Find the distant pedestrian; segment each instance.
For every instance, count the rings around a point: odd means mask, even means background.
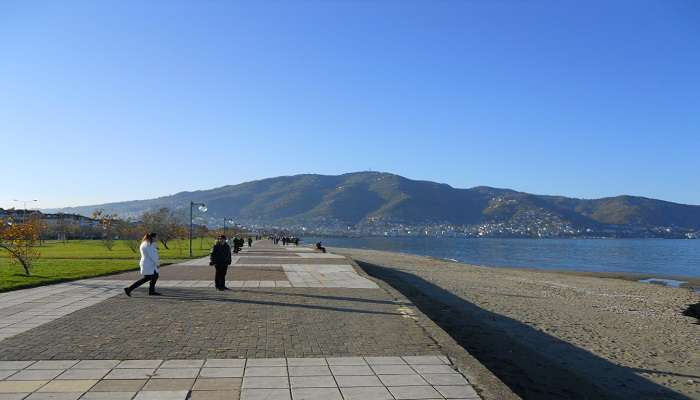
[[[220,235],[212,249],[210,256],[210,265],[215,267],[215,285],[216,289],[221,291],[229,289],[226,286],[226,278],[227,270],[232,260],[230,247],[226,240],[226,236]]]
[[[140,267],[140,272],[144,277],[135,282],[130,286],[124,289],[126,295],[130,297],[132,291],[148,281],[149,283],[149,295],[159,296],[161,294],[155,291],[156,282],[159,276],[159,269],[160,261],[158,249],[156,243],[157,233],[148,233],[143,238],[140,247],[141,258],[139,263]]]
[[[244,239],[236,237],[233,240],[233,250],[235,254],[239,253],[242,248],[244,243]]]
[[[248,237],[248,247],[252,247],[253,240],[252,237]]]

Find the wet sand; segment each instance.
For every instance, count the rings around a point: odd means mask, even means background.
[[[481,362],[523,398],[542,399],[561,398],[582,399],[615,398],[627,399],[700,399],[700,322],[686,313],[690,305],[700,303],[700,294],[686,288],[673,288],[636,281],[652,276],[614,273],[596,273],[483,267],[426,257],[380,251],[333,248],[333,252],[350,255],[370,274],[385,280],[416,302],[426,313]],[[698,280],[679,279],[689,281],[689,286],[699,287]]]

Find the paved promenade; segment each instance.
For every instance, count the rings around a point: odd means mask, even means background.
[[[213,269],[204,258],[161,268],[160,297],[148,296],[146,287],[138,288],[129,299],[121,289],[138,276],[134,272],[0,294],[0,400],[83,399],[147,400],[228,399],[321,399],[478,399],[475,390],[442,353],[439,345],[412,317],[414,306],[404,299],[397,299],[359,271],[344,256],[318,253],[307,248],[277,246],[261,240],[235,257],[227,279],[232,291],[220,292],[213,289]]]

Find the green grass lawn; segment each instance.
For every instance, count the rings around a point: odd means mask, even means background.
[[[124,271],[138,269],[138,262],[140,254],[132,252],[124,241],[116,241],[112,250],[107,250],[99,240],[72,240],[67,242],[55,241],[46,241],[39,249],[41,257],[34,263],[31,276],[26,276],[20,265],[10,263],[6,252],[0,250],[0,292],[70,280],[80,279]],[[168,242],[169,249],[165,249],[162,244],[158,244],[162,263],[171,263],[189,258],[188,241],[184,240]],[[209,254],[209,250],[213,244],[213,239],[207,238],[193,240],[193,252],[195,257],[202,257]]]

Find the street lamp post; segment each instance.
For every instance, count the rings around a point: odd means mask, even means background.
[[[226,218],[223,219],[223,235],[226,236],[226,222],[233,223],[233,219],[224,217]]]
[[[207,208],[205,204],[203,203],[196,203],[191,201],[190,204],[190,218],[189,241],[189,254],[190,258],[193,257],[192,245],[193,233],[193,210],[194,206],[198,206],[198,209],[202,212],[206,212]]]
[[[13,199],[14,202],[23,203],[23,219],[22,223],[26,223],[27,203],[33,202],[37,202],[39,201],[35,199],[29,200],[23,200]]]

